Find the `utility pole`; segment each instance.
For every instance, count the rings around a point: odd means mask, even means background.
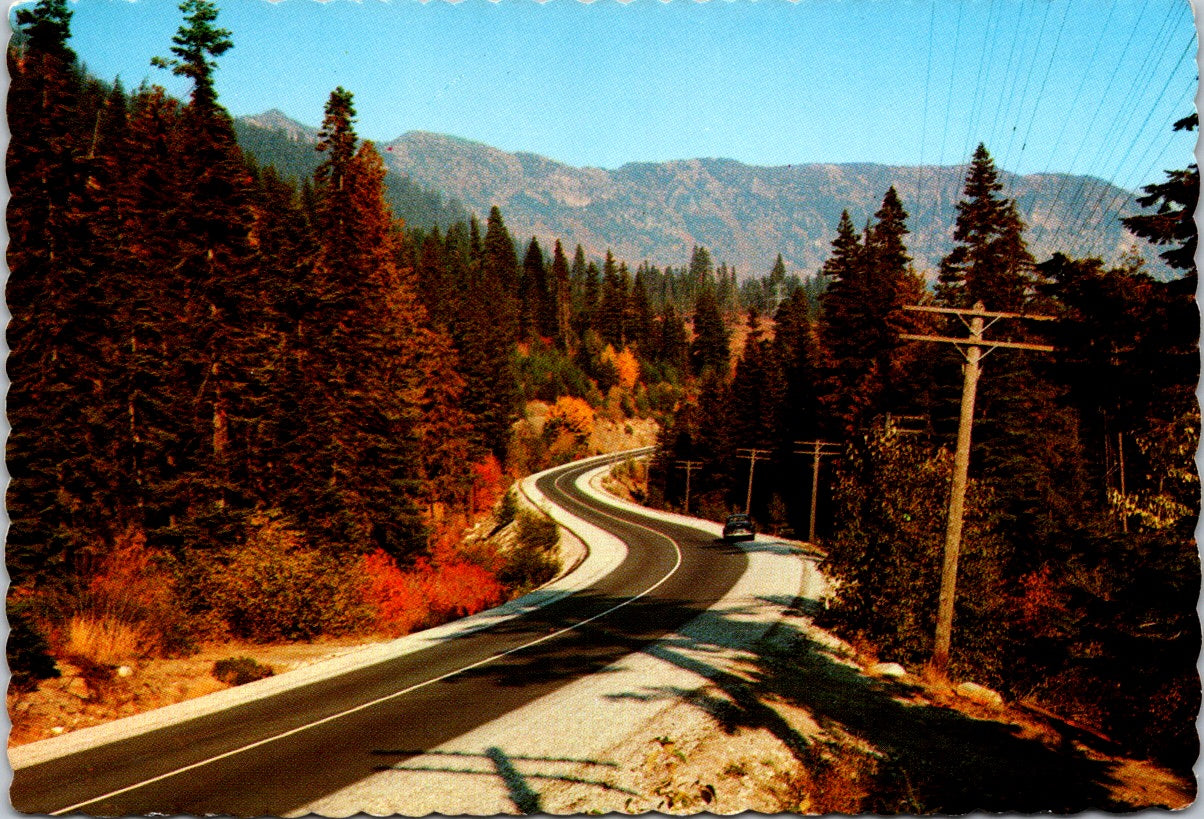
[[[997,348],[1007,348],[1051,352],[1053,346],[1003,341],[986,341],[983,336],[986,329],[1000,319],[1015,318],[1052,321],[1055,317],[985,310],[980,300],[971,309],[907,305],[904,309],[918,311],[955,315],[968,327],[970,335],[967,339],[928,335],[900,334],[901,339],[955,344],[967,361],[963,367],[963,386],[957,444],[949,503],[934,648],[930,668],[939,678],[946,675],[950,650],[957,569],[964,518],[964,502],[967,483],[974,407],[982,357]]]
[[[813,441],[795,441],[796,446],[812,447],[810,450],[796,450],[796,454],[805,455],[811,454],[813,458],[808,542],[814,544],[816,537],[817,498],[818,494],[820,458],[827,456],[834,456],[840,453],[840,447],[836,443],[819,440]]]
[[[750,513],[754,470],[757,459],[771,454],[770,450],[750,448],[748,449],[737,449],[737,457],[749,459],[750,461],[749,477],[745,511],[746,515]]]
[[[683,460],[677,460],[676,466],[685,470],[686,474],[685,505],[685,515],[689,515],[690,490],[691,484],[691,475],[694,470],[700,468],[703,463],[699,461]]]

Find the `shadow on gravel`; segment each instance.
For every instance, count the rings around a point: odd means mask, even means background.
[[[749,625],[740,621],[741,611],[706,612],[685,630],[645,650],[657,657],[710,680],[716,688],[702,692],[674,689],[651,689],[613,694],[614,698],[682,700],[705,710],[730,734],[741,728],[769,730],[810,772],[825,766],[822,744],[830,740],[803,735],[771,705],[779,702],[805,710],[821,729],[838,728],[868,744],[880,758],[868,801],[860,810],[871,813],[1074,812],[1086,810],[1133,811],[1110,795],[1109,761],[1094,759],[1075,747],[1066,734],[1057,748],[1021,735],[1017,727],[908,698],[916,690],[904,683],[868,677],[808,638],[801,629],[785,620],[776,627],[772,640],[757,641],[755,650],[745,653],[744,671],[738,675],[707,659],[718,651],[749,645]],[[802,616],[800,601],[789,601],[787,615]],[[784,601],[764,601],[781,607]]]
[[[569,765],[575,770],[583,768],[598,771],[599,775],[618,767],[616,763],[584,759],[541,756],[511,756],[498,747],[490,747],[480,754],[456,751],[389,750],[372,751],[375,756],[396,757],[402,761],[377,766],[378,771],[400,771],[451,774],[499,778],[506,788],[509,799],[519,812],[525,814],[539,813],[542,809],[540,795],[531,787],[531,782],[558,782],[590,786],[631,795],[637,795],[632,791],[619,787],[604,779],[557,773],[554,767]],[[412,760],[419,758],[447,758],[446,765],[418,764]]]

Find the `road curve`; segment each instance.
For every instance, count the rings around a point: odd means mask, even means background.
[[[65,755],[26,753],[35,763],[24,765],[16,752],[10,799],[19,812],[44,814],[86,813],[95,815],[176,814],[285,815],[379,773],[384,757],[391,765],[406,761],[612,665],[685,625],[722,598],[748,569],[748,556],[741,551],[716,548],[713,532],[610,505],[576,487],[576,479],[599,465],[598,459],[549,471],[537,479],[538,490],[551,502],[626,543],[627,553],[613,569],[574,593],[485,628],[453,630],[424,648],[197,717]]]

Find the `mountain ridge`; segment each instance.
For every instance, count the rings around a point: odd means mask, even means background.
[[[780,252],[791,270],[811,274],[823,264],[843,209],[859,227],[871,220],[889,186],[895,186],[909,213],[908,245],[917,269],[930,275],[952,246],[952,232],[967,165],[900,166],[877,163],[794,163],[761,167],[725,157],[629,162],[614,169],[569,165],[531,151],[505,151],[480,141],[413,129],[388,142],[377,143],[388,169],[423,188],[438,192],[482,217],[497,204],[517,242],[534,236],[547,245],[556,239],[581,244],[592,257],[609,251],[633,264],[684,265],[695,245],[708,247],[714,259],[733,265],[742,274],[767,272]],[[1138,212],[1133,194],[1092,176],[1051,173],[1020,175],[1000,170],[1005,195],[1014,200],[1025,225],[1030,249],[1039,262],[1059,249],[1072,255],[1098,255],[1110,264],[1133,246],[1158,277],[1169,275],[1153,248],[1137,240],[1119,223],[1119,217]],[[318,132],[274,110],[241,120],[257,128],[281,131],[296,141],[314,140]]]

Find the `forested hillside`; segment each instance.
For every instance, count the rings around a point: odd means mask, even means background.
[[[132,90],[91,77],[69,45],[71,10],[66,0],[42,0],[18,11],[9,56],[8,368],[9,662],[18,688],[54,674],[53,657],[70,656],[108,674],[113,643],[167,655],[218,637],[284,641],[326,634],[401,633],[491,605],[548,577],[547,533],[527,519],[531,549],[506,552],[464,546],[463,532],[495,507],[501,524],[521,514],[505,490],[514,477],[585,454],[595,419],[657,418],[663,433],[650,469],[649,502],[684,509],[715,520],[748,505],[761,530],[802,537],[813,525],[839,589],[824,622],[883,658],[918,665],[930,656],[961,389],[962,353],[953,346],[904,336],[965,337],[957,317],[907,307],[974,308],[1032,316],[992,321],[990,338],[1055,348],[992,350],[978,392],[951,668],[1188,772],[1196,751],[1199,562],[1193,538],[1200,488],[1194,464],[1199,428],[1194,208],[1199,180],[1194,166],[1149,189],[1125,228],[1152,243],[1178,277],[1161,281],[1135,253],[1119,264],[1029,250],[1029,231],[984,145],[960,182],[953,239],[933,288],[917,271],[903,196],[888,185],[867,225],[844,212],[827,227],[831,246],[816,277],[793,274],[780,254],[768,275],[744,277],[696,244],[672,267],[587,251],[584,238],[514,236],[496,205],[480,218],[410,182],[393,186],[381,150],[357,136],[354,93],[333,88],[308,163],[292,147],[253,145],[216,98],[213,71],[235,41],[208,0],[183,0],[184,24],[156,64],[193,82],[187,101],[150,84]],[[529,402],[543,403],[547,420],[536,433],[516,431]],[[811,497],[812,454],[823,443],[817,494]]]
[[[171,654],[218,636],[274,640],[371,631],[395,634],[478,609],[543,581],[554,568],[546,536],[525,525],[527,551],[483,552],[463,546],[462,533],[497,503],[514,476],[583,454],[595,419],[671,413],[685,377],[688,337],[684,316],[698,282],[658,270],[632,274],[624,263],[512,239],[499,211],[426,231],[405,224],[390,209],[385,167],[375,147],[357,138],[353,93],[338,87],[328,99],[311,170],[297,185],[273,167],[249,160],[212,86],[218,58],[234,43],[211,2],[185,0],[183,24],[158,64],[194,83],[190,99],[176,101],[155,85],[131,90],[90,77],[69,47],[71,9],[64,0],[45,0],[16,14],[18,32],[9,50],[9,308],[9,487],[10,661],[18,687],[55,672],[47,651],[101,667],[121,650]],[[534,399],[549,405],[538,435],[515,436],[514,424]],[[512,501],[501,505],[502,523],[517,514]]]
[[[1199,183],[1194,166],[1147,190],[1141,204],[1159,211],[1127,220],[1127,227],[1156,244],[1180,278],[1159,282],[1134,255],[1117,268],[1059,253],[1039,262],[1027,250],[1025,229],[988,152],[980,145],[965,179],[952,250],[942,261],[934,292],[913,271],[908,251],[908,217],[893,187],[864,231],[843,215],[831,242],[818,309],[798,290],[778,305],[773,322],[749,315],[746,344],[731,371],[722,355],[706,366],[665,432],[649,476],[652,501],[716,519],[749,505],[762,530],[806,535],[813,525],[829,556],[825,566],[841,586],[824,621],[881,659],[922,667],[933,655],[944,536],[962,391],[963,353],[969,346],[904,338],[967,339],[970,317],[907,309],[913,304],[950,311],[973,308],[1018,316],[989,318],[989,340],[1053,347],[1053,351],[987,347],[975,405],[970,475],[954,622],[953,676],[997,687],[1015,699],[1050,707],[1142,753],[1158,756],[1187,772],[1196,755],[1199,560],[1193,538],[1200,490],[1194,460],[1199,438],[1198,363],[1194,210]]]

